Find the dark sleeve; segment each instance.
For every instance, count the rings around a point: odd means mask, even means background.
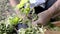
[[[47,9],[51,7],[57,0],[46,0],[48,1],[44,4],[46,5],[45,9]]]
[[[37,14],[44,11],[45,10],[46,10],[52,6],[57,0],[47,0],[45,4],[45,8],[43,8],[39,6],[35,7],[35,13]]]

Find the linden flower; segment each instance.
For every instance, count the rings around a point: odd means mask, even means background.
[[[18,34],[25,34],[25,29],[22,28],[18,30]]]
[[[44,34],[44,33],[46,30],[47,29],[39,28],[39,31],[43,34]]]
[[[2,33],[5,34],[7,33]]]

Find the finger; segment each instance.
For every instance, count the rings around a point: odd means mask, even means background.
[[[54,24],[56,26],[60,27],[60,21],[56,21],[51,23]]]

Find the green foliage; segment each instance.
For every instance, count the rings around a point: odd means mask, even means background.
[[[0,23],[0,34],[14,34],[12,33],[13,29],[13,26],[10,25],[6,26],[8,24],[2,23]]]
[[[16,7],[19,9],[23,7],[26,2],[27,4],[28,0],[21,0],[20,2]]]
[[[30,8],[28,6],[27,8],[23,8],[21,9],[21,13],[28,15],[30,11]]]
[[[17,8],[20,9],[20,14],[24,14],[25,15],[25,18],[23,20],[22,17],[19,18],[18,16],[14,16],[12,17],[10,16],[10,17],[8,17],[9,19],[5,20],[8,21],[7,23],[5,24],[5,22],[2,23],[0,23],[0,34],[14,34],[14,33],[12,33],[15,28],[15,25],[17,25],[18,23],[23,23],[24,24],[24,23],[27,24],[29,27],[25,29],[22,28],[16,31],[18,31],[18,34],[44,34],[45,31],[47,30],[43,27],[40,28],[40,27],[37,26],[33,26],[31,22],[32,22],[33,19],[34,21],[37,20],[38,17],[37,16],[36,14],[34,14],[34,10],[32,8],[33,12],[32,12],[32,19],[31,20],[27,18],[27,16],[31,10],[31,8],[30,8],[30,3],[28,2],[29,0],[21,0],[21,2],[16,7]],[[7,17],[4,17],[5,15],[3,15],[8,8],[7,6],[8,3],[6,2],[7,0],[4,1],[4,0],[2,0],[0,1],[0,19],[3,19]],[[60,28],[54,26],[53,24],[50,24],[49,22],[47,26],[48,28],[50,28],[51,30],[57,31],[58,30],[59,32]],[[60,20],[60,17],[57,18],[56,20]],[[9,13],[11,12],[12,13],[13,11],[12,12],[11,11]],[[4,12],[4,13],[1,12]],[[5,4],[5,3],[7,3]],[[8,24],[8,23],[10,23]],[[2,1],[2,2],[1,2]],[[9,7],[10,8],[10,7]],[[24,7],[24,8],[23,8]],[[33,7],[34,8],[34,7]],[[9,9],[10,10],[10,9]],[[2,15],[2,16],[1,16]],[[14,26],[13,26],[14,25]]]
[[[37,25],[37,27],[32,26],[34,27],[30,27],[26,29],[20,28],[22,29],[18,30],[19,33],[17,34],[45,34],[43,33],[47,30],[41,27],[40,29]]]
[[[9,12],[7,10],[11,11],[8,13],[11,13],[12,16],[12,12],[13,13],[14,13],[9,5],[10,4],[6,1],[8,0],[1,0],[0,3],[0,19],[1,21],[5,19],[5,18],[10,18],[6,20],[6,24],[4,20],[2,24],[0,21],[0,34],[15,34],[13,33],[12,33],[15,28],[15,24],[16,25],[19,23],[27,24],[29,27],[25,29],[22,28],[16,31],[18,31],[18,34],[45,34],[43,33],[47,30],[44,28],[46,26],[39,28],[41,27],[35,26],[33,26],[31,22],[32,22],[33,19],[34,21],[38,19],[36,18],[38,18],[36,14],[34,14],[34,9],[32,9],[33,11],[31,15],[33,15],[31,17],[33,18],[31,20],[27,18],[27,16],[31,10],[30,5],[29,1],[28,3],[29,0],[21,0],[21,2],[15,7],[19,9],[20,9],[20,14],[24,14],[25,16],[25,18],[23,20],[21,16],[20,18],[17,16],[15,16],[11,17],[13,16],[6,17],[8,16],[6,15],[7,13],[5,12]],[[56,27],[52,24],[50,23],[52,22],[48,23],[46,27],[53,31],[60,31],[60,27]],[[59,17],[55,18],[55,20],[60,20],[60,15]],[[14,33],[16,34],[16,32]],[[23,7],[24,7],[24,8],[23,9]],[[34,8],[34,7],[33,6],[33,8]],[[30,16],[30,15],[29,14],[29,16]],[[6,14],[5,14],[5,13],[6,13]]]
[[[15,17],[9,18],[9,20],[10,24],[14,25],[18,24],[18,22],[20,18],[16,16]]]
[[[20,10],[21,15],[22,13],[27,15],[30,11],[30,5],[28,1],[30,0],[21,0],[20,3],[15,7],[19,9],[20,9]],[[23,7],[24,7],[24,8],[23,9]]]

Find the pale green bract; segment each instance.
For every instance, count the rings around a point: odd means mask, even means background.
[[[9,18],[9,20],[10,24],[15,25],[17,24],[20,18],[16,16],[15,17]]]
[[[30,7],[30,3],[29,5],[28,0],[21,0],[20,3],[15,7],[21,10],[20,13],[23,13],[27,15],[28,13],[29,15]],[[23,6],[25,6],[24,8],[23,10]]]
[[[20,2],[16,7],[19,9],[23,7],[26,2],[27,4],[28,0],[21,0]]]

